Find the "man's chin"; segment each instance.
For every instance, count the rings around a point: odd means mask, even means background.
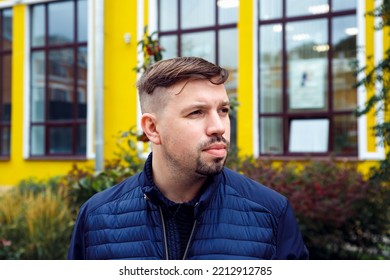
[[[226,158],[218,158],[220,159],[215,159],[214,162],[209,164],[201,163],[198,162],[196,173],[203,176],[210,176],[215,175],[219,173],[223,170],[225,164]]]

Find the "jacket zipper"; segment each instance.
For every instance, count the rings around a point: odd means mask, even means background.
[[[194,220],[194,222],[190,236],[186,247],[185,254],[184,252],[183,260],[185,260],[187,256],[190,244],[192,240],[194,233],[197,222],[197,220]]]
[[[167,239],[166,232],[166,228],[164,219],[162,211],[161,206],[159,206],[159,210],[162,222],[163,231],[164,241],[164,247],[166,258],[166,260],[169,260],[168,250]]]
[[[164,219],[161,206],[159,206],[159,210],[162,223],[163,230],[164,244],[164,248],[165,252],[166,260],[169,260],[168,249],[166,231],[165,221]],[[197,220],[195,220],[193,225],[189,239],[187,243],[186,249],[184,254],[183,256],[183,260],[185,260],[187,256],[190,244],[192,240],[196,226],[197,222]]]

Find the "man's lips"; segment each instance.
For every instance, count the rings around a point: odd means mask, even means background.
[[[227,152],[226,149],[226,145],[222,143],[220,144],[213,144],[203,149],[203,151],[208,153],[217,157],[225,157]]]

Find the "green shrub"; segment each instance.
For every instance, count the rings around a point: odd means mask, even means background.
[[[141,171],[145,161],[140,155],[140,153],[136,146],[137,139],[143,136],[136,133],[134,129],[130,129],[127,131],[123,132],[118,136],[117,141],[118,152],[115,155],[114,159],[108,160],[105,163],[103,171],[97,172],[90,168],[86,167],[80,167],[75,164],[65,177],[61,179],[60,184],[61,188],[66,190],[73,209],[77,212],[80,206],[89,198],[96,193],[104,190],[115,185]]]
[[[31,184],[28,188],[25,180],[21,188],[17,187],[3,194],[0,198],[0,259],[65,259],[70,239],[73,226],[73,219],[71,211],[66,200],[61,192],[53,190],[46,184],[46,188],[42,186],[42,181],[29,180]]]

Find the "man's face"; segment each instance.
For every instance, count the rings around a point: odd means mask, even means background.
[[[206,176],[218,173],[222,170],[227,157],[230,141],[229,100],[224,85],[215,85],[207,80],[191,80],[186,85],[183,90],[184,82],[170,87],[167,91],[170,97],[166,105],[158,115],[157,126],[161,139],[160,149],[163,157],[171,167],[180,172],[193,173],[197,175]]]

